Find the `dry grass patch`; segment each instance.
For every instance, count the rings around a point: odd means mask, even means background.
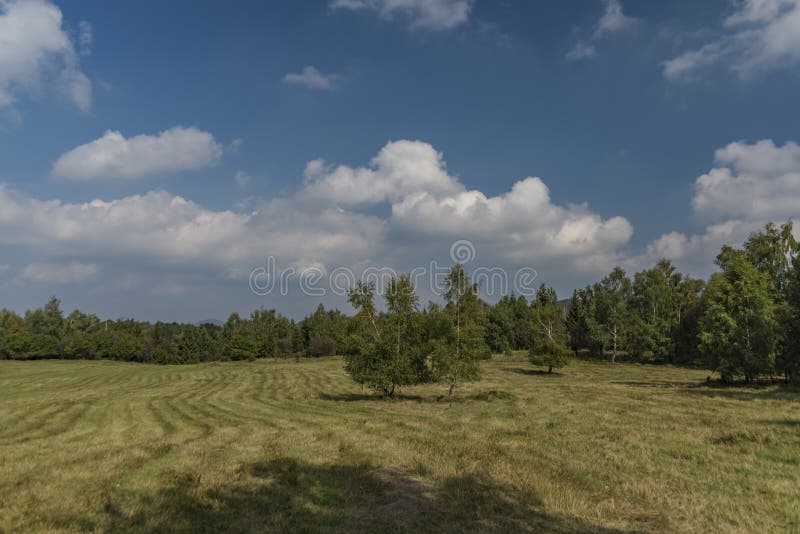
[[[170,366],[153,366],[108,362],[0,362],[0,531],[137,531],[141,532],[300,531],[462,532],[466,529],[503,532],[738,531],[800,530],[800,394],[780,387],[721,388],[704,385],[708,372],[669,367],[580,361],[554,375],[539,374],[521,357],[499,357],[484,364],[484,379],[461,389],[453,400],[440,385],[406,388],[397,400],[380,400],[345,377],[340,358],[299,362],[269,361]]]

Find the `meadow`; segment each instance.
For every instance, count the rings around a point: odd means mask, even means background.
[[[407,387],[398,398],[383,401],[345,376],[340,358],[294,361],[279,360],[163,366],[103,361],[0,361],[0,531],[287,532],[547,531],[552,532],[729,531],[788,531],[800,529],[800,392],[779,386],[727,387],[706,384],[707,371],[665,366],[578,360],[551,376],[534,369],[521,354],[483,362],[483,379],[458,389],[451,400],[442,385]]]

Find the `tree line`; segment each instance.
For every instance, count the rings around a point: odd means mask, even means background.
[[[0,359],[107,359],[168,364],[265,358],[295,358],[343,355],[347,372],[357,381],[389,396],[405,385],[431,381],[444,381],[450,393],[461,383],[479,377],[479,361],[499,352],[527,351],[533,364],[551,369],[565,366],[575,354],[608,358],[612,363],[622,358],[679,364],[701,365],[718,372],[724,381],[780,376],[790,382],[800,374],[800,252],[789,222],[780,226],[771,223],[749,237],[741,248],[723,247],[715,261],[719,269],[706,282],[679,272],[667,259],[631,277],[619,266],[598,282],[574,291],[570,299],[560,301],[553,289],[543,284],[532,299],[508,294],[492,306],[479,298],[479,290],[461,265],[455,265],[448,275],[443,304],[431,302],[422,307],[408,276],[394,277],[383,290],[384,311],[377,311],[375,284],[360,283],[348,293],[354,316],[320,306],[302,321],[294,321],[273,310],[255,310],[248,318],[233,313],[224,324],[153,323],[124,319],[109,321],[77,310],[65,316],[56,297],[42,307],[19,315],[7,309],[0,310]]]

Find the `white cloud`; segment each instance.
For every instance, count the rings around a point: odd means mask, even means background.
[[[239,187],[243,189],[247,187],[250,183],[252,179],[251,175],[245,171],[240,170],[235,173],[234,180]]]
[[[769,221],[779,223],[800,218],[800,144],[789,142],[777,147],[772,140],[767,139],[751,144],[744,141],[733,142],[715,152],[716,167],[696,179],[692,207],[697,217],[709,224],[702,233],[689,236],[675,232],[664,235],[649,245],[647,252],[648,260],[663,257],[697,268],[710,267],[713,258],[724,244],[737,245],[744,241],[751,232],[759,230]],[[796,230],[800,237],[800,226]]]
[[[62,13],[56,6],[44,0],[14,0],[0,2],[0,107],[13,105],[21,93],[41,94],[47,86],[53,85],[80,110],[88,111],[91,105],[92,86],[90,81],[80,70],[78,56],[72,42],[63,27]]]
[[[421,192],[429,192],[435,194],[456,193],[464,188],[461,184],[447,173],[442,154],[438,152],[429,144],[416,141],[401,140],[387,144],[372,161],[370,167],[353,169],[347,166],[342,166],[326,169],[323,160],[315,160],[307,164],[305,194],[321,198],[326,198],[340,205],[352,205],[375,204],[399,201],[407,196]]]
[[[292,73],[286,74],[283,78],[283,82],[293,84],[301,85],[313,89],[329,90],[333,88],[335,83],[340,77],[336,74],[324,74],[313,66],[307,66],[299,73]]]
[[[744,0],[734,13],[723,19],[721,33],[719,37],[695,50],[688,51],[662,63],[664,76],[672,80],[694,78],[701,70],[716,64],[723,64],[745,79],[773,70],[795,67],[800,61],[800,0]]]
[[[36,199],[0,186],[0,245],[24,247],[46,256],[72,255],[91,263],[147,264],[184,270],[203,270],[224,277],[250,272],[272,254],[282,265],[317,266],[324,270],[335,265],[385,265],[403,269],[427,264],[435,253],[447,252],[454,239],[471,239],[484,262],[505,266],[521,265],[549,268],[560,275],[598,274],[618,261],[633,232],[630,223],[622,217],[603,218],[584,205],[556,205],[542,179],[531,177],[517,182],[508,192],[494,197],[468,188],[448,171],[442,154],[425,142],[403,140],[387,143],[366,167],[331,166],[319,160],[308,163],[304,185],[293,195],[259,202],[250,212],[216,211],[160,190],[110,201],[97,200],[76,204]]]
[[[570,51],[566,55],[566,59],[569,61],[578,61],[584,59],[589,59],[595,57],[596,51],[594,45],[588,44],[579,40]]]
[[[772,140],[763,140],[754,144],[738,141],[716,151],[715,156],[718,166],[697,179],[692,204],[695,212],[705,219],[717,220],[728,218],[751,220],[762,220],[770,218],[785,219],[800,215],[800,146],[792,141],[778,148]]]
[[[565,56],[568,61],[576,61],[594,58],[596,54],[596,48],[593,43],[610,35],[634,28],[639,23],[639,19],[624,14],[622,6],[619,0],[604,0],[604,11],[602,15],[595,26],[595,30],[589,39],[584,41],[577,41],[573,47]]]
[[[171,173],[208,167],[217,163],[223,154],[223,148],[214,138],[212,134],[193,128],[175,127],[155,135],[140,135],[127,139],[118,131],[106,131],[102,137],[62,154],[53,165],[52,174],[57,177],[75,181],[107,181],[137,179],[161,173]]]
[[[517,182],[510,191],[502,195],[490,197],[479,191],[467,189],[458,179],[447,172],[443,156],[429,144],[417,141],[389,142],[373,160],[370,167],[352,168],[345,166],[327,167],[319,160],[311,162],[306,171],[307,181],[303,196],[329,199],[341,206],[389,205],[392,214],[387,220],[391,232],[413,237],[414,241],[445,246],[454,239],[468,239],[485,252],[489,261],[532,264],[544,261],[560,263],[565,271],[589,270],[612,263],[620,247],[628,242],[632,234],[632,226],[621,216],[605,220],[590,211],[586,205],[558,206],[551,201],[548,189],[541,179],[533,177]]]
[[[89,264],[85,264],[78,262],[72,262],[67,264],[47,263],[34,263],[26,266],[21,272],[20,277],[24,280],[37,283],[56,284],[69,284],[82,282],[96,275],[100,270],[99,265]]]
[[[47,254],[71,254],[94,258],[132,258],[158,265],[175,265],[203,269],[225,269],[235,266],[251,268],[272,254],[289,264],[299,263],[309,258],[317,258],[321,261],[346,261],[348,257],[368,254],[382,232],[381,221],[368,216],[340,212],[333,207],[307,206],[293,199],[280,198],[262,204],[258,210],[245,214],[228,211],[213,211],[180,197],[159,191],[108,201],[95,200],[81,204],[64,203],[58,200],[44,201],[12,191],[0,185],[0,244],[22,246]]]
[[[622,6],[619,0],[605,0],[605,10],[597,24],[594,35],[595,38],[600,38],[606,35],[629,29],[635,26],[639,21],[637,18],[625,15],[623,12]]]
[[[332,8],[356,10],[372,10],[377,12],[381,17],[389,19],[399,13],[405,16],[410,20],[412,29],[441,30],[449,30],[468,23],[473,0],[332,0],[330,4]]]

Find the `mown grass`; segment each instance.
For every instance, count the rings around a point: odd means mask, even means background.
[[[344,376],[340,358],[301,362],[267,361],[176,366],[152,366],[107,362],[0,362],[0,531],[158,531],[167,532],[270,531],[460,532],[464,530],[578,532],[663,531],[775,531],[800,529],[800,394],[777,386],[722,388],[704,385],[707,372],[660,366],[579,361],[555,375],[539,374],[522,357],[498,358],[484,364],[484,380],[460,389],[455,399],[443,398],[444,386],[407,387],[398,400],[379,400]]]

